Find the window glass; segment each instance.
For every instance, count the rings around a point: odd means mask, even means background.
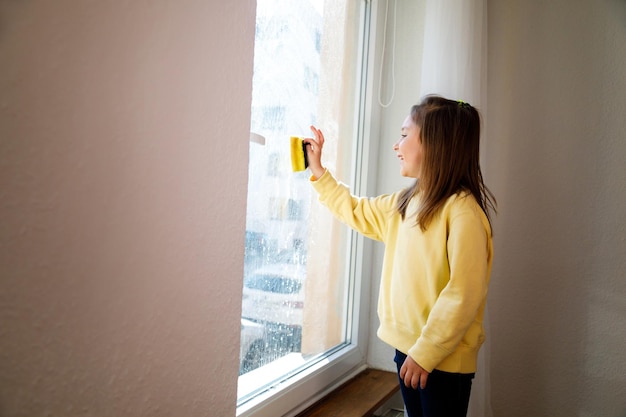
[[[298,0],[259,0],[257,4],[257,20],[251,117],[251,131],[265,139],[250,142],[249,179],[248,190],[238,398],[239,405],[323,358],[330,352],[350,342],[348,234],[319,204],[310,184],[308,171],[291,172],[290,136],[310,136],[310,124],[322,127],[328,138],[324,151],[324,164],[338,174],[349,177],[355,112],[358,107],[354,91],[358,91],[354,75],[359,28],[355,18],[354,2],[346,0]]]

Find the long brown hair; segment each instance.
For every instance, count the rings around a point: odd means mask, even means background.
[[[411,117],[414,123],[421,128],[420,138],[424,153],[420,178],[410,187],[402,191],[398,200],[397,209],[404,220],[410,199],[421,193],[421,202],[417,215],[417,223],[424,231],[449,197],[463,191],[470,193],[476,200],[491,224],[491,212],[496,213],[496,198],[484,184],[479,161],[480,115],[474,107],[465,102],[449,100],[439,96],[426,96],[420,104],[411,107]]]

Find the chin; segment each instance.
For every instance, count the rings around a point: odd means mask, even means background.
[[[400,173],[402,177],[412,178],[415,177],[406,171],[407,170],[402,169],[401,168]]]

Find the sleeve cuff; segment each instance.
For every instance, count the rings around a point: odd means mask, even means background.
[[[408,354],[423,368],[429,373],[446,357],[452,353],[432,343],[423,336],[418,339],[418,341],[409,350]]]
[[[311,183],[312,182],[316,182],[323,178],[327,176],[328,170],[329,169],[325,169],[323,175],[318,178],[313,175],[311,175],[309,179]]]

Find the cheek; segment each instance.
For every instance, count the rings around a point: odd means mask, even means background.
[[[402,151],[402,153],[408,156],[409,155],[415,155],[416,151],[416,149],[415,144],[410,141],[406,139],[403,139],[400,143],[399,147]]]
[[[416,147],[414,143],[409,143],[404,147],[404,151],[406,152],[407,157],[414,161],[419,161],[421,158],[421,153],[419,148],[417,145]]]
[[[417,158],[421,161],[422,161],[424,153],[423,150],[423,148],[421,144],[422,143],[418,144],[416,148],[416,152]]]

